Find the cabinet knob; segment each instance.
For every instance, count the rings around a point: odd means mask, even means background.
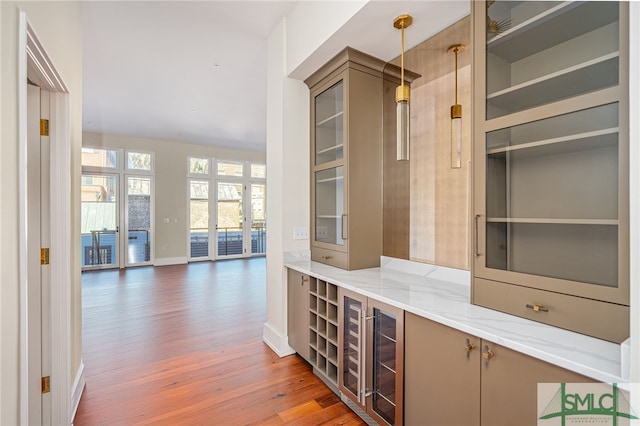
[[[327,255],[323,255],[320,257],[324,260],[329,260],[333,258],[333,256]]]
[[[302,276],[301,279],[301,285],[304,285],[304,283],[309,281],[309,278],[307,277]]]
[[[470,352],[474,349],[475,349],[475,344],[471,343],[469,339],[466,339],[466,346],[463,348],[465,349],[467,358],[471,357],[470,356]]]
[[[526,308],[531,309],[536,312],[549,312],[549,309],[540,304],[535,304],[533,305],[529,304],[525,304]]]
[[[495,355],[489,348],[486,344],[485,346],[485,349],[483,353],[482,352],[482,357],[485,361],[485,366],[487,366],[490,359],[496,356]]]

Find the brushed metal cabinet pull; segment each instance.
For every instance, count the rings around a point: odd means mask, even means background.
[[[481,254],[479,251],[479,218],[482,216],[476,213],[475,218],[475,228],[474,230],[475,234],[474,241],[474,250],[475,256],[481,256]]]
[[[530,304],[526,304],[525,307],[532,310],[536,312],[549,312],[549,309],[540,304],[533,304],[535,305]]]

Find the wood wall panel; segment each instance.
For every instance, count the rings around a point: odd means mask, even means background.
[[[406,162],[395,162],[395,111],[394,92],[390,101],[385,87],[384,178],[384,255],[469,270],[470,216],[471,100],[470,96],[471,64],[471,41],[470,18],[466,17],[455,24],[405,53],[405,67],[423,76],[413,81],[411,89],[411,152],[408,172]],[[454,69],[454,57],[447,52],[448,46],[458,43],[466,44],[467,50],[459,55],[458,88],[459,103],[463,105],[463,128],[462,169],[450,169],[450,106],[455,102]],[[399,65],[399,58],[391,62]],[[393,108],[390,114],[386,113],[388,108]]]
[[[410,161],[396,161],[396,115],[395,92],[398,82],[384,79],[383,124],[383,255],[396,258],[409,259],[410,205],[410,186],[409,175]]]

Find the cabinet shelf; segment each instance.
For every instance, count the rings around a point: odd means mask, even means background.
[[[535,148],[545,147],[544,152],[548,154],[556,154],[562,151],[573,152],[580,148],[585,149],[590,149],[613,145],[617,143],[619,127],[605,129],[564,136],[503,147],[488,149],[487,154],[492,155],[501,153],[519,151],[523,150],[528,151],[535,151]]]
[[[338,176],[334,177],[316,180],[317,183],[326,183],[339,181],[343,181],[343,176]]]
[[[395,401],[394,403],[390,398],[392,397],[387,397],[383,392],[379,390],[377,391],[376,392],[377,396],[383,399],[389,404],[394,407],[396,407]]]
[[[344,145],[345,144],[337,144],[318,151],[315,153],[318,155],[324,154],[335,150],[342,149]]]
[[[612,86],[618,84],[619,52],[614,52],[581,63],[519,84],[487,95],[487,104],[513,112],[514,112],[573,96],[577,93],[586,93],[590,91]]]
[[[552,224],[575,225],[594,225],[617,226],[620,222],[616,219],[585,219],[563,218],[515,218],[493,217],[488,217],[486,222],[493,223],[518,223],[541,224]]]
[[[336,121],[337,126],[335,126],[335,128],[342,130],[342,120],[336,120],[344,115],[343,111],[340,111],[335,114],[319,121],[316,123],[316,127],[328,127],[324,126],[332,121]],[[334,128],[334,126],[328,126]]]
[[[582,2],[567,1],[536,15],[492,38],[487,43],[487,48],[494,54],[511,62],[527,57],[556,45],[563,41],[575,38],[586,33],[614,22],[618,20],[618,8],[605,4],[608,2],[594,2],[586,1]]]

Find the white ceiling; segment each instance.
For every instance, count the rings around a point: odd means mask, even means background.
[[[83,127],[85,131],[111,133],[244,149],[264,150],[266,137],[266,91],[267,37],[276,23],[296,6],[296,1],[93,1],[84,3],[84,69]],[[469,1],[431,0],[408,1],[371,1],[351,20],[292,73],[293,77],[303,79],[347,45],[389,61],[399,55],[399,32],[392,27],[393,17],[408,12],[414,16],[414,26],[406,31],[408,49],[464,17],[469,12]],[[334,2],[325,0],[328,8]]]

